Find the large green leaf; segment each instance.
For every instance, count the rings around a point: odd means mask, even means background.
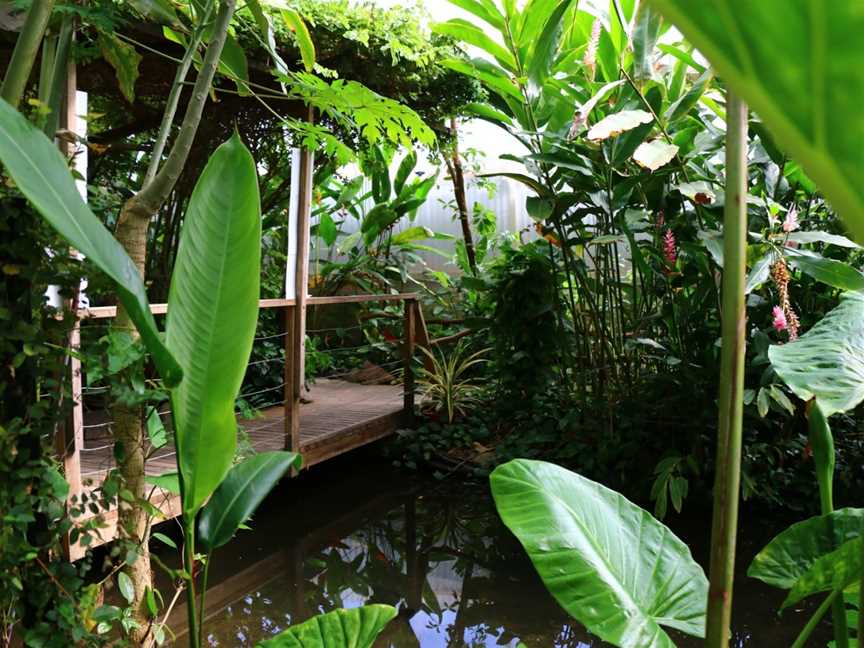
[[[560,40],[564,25],[563,17],[573,0],[559,0],[547,19],[542,31],[535,42],[528,61],[528,78],[536,87],[540,87],[552,71],[557,54]]]
[[[228,542],[242,524],[248,520],[266,496],[291,467],[299,469],[302,462],[299,454],[285,451],[275,451],[256,454],[233,466],[202,510],[198,519],[198,531],[201,551],[210,552]]]
[[[816,253],[805,250],[798,250],[788,249],[786,256],[790,264],[821,283],[843,290],[852,291],[864,291],[864,274],[850,265],[841,261],[824,257]]]
[[[832,552],[847,541],[864,534],[864,509],[852,508],[844,508],[829,514],[815,517],[794,524],[784,530],[773,539],[756,555],[748,569],[748,576],[758,579],[777,588],[790,589],[801,576],[806,573],[817,559]]]
[[[143,281],[134,264],[121,246],[83,201],[68,170],[66,161],[55,145],[39,130],[34,127],[16,110],[4,101],[0,101],[0,159],[17,186],[47,222],[72,246],[82,253],[114,282],[119,298],[141,335],[143,342],[151,353],[161,376],[168,386],[176,385],[182,377],[180,366],[163,343],[150,310]]]
[[[299,49],[304,67],[307,72],[311,72],[314,68],[316,60],[316,50],[307,26],[298,12],[293,9],[287,8],[282,11],[282,16],[286,25],[293,33]]]
[[[135,97],[135,84],[139,75],[139,67],[142,57],[131,44],[121,41],[118,37],[100,32],[97,41],[101,52],[105,60],[114,68],[120,90],[130,104],[134,103]]]
[[[816,559],[794,584],[782,605],[784,609],[811,595],[826,591],[853,589],[859,584],[862,572],[862,545],[864,538],[860,536],[846,542],[834,551]]]
[[[864,76],[861,72],[861,61],[864,56],[864,15],[860,0],[832,0],[828,2],[813,2],[781,0],[693,2],[689,0],[653,0],[653,4],[684,33],[708,59],[733,90],[748,102],[759,115],[782,147],[799,161],[845,220],[859,240],[864,240],[864,168],[861,143],[864,139],[864,120],[860,119],[861,106],[864,102]]]
[[[516,63],[511,53],[502,45],[491,37],[483,30],[463,19],[455,18],[446,22],[433,24],[431,28],[434,32],[454,38],[481,49],[494,58],[504,67],[512,73],[516,73]]]
[[[864,296],[860,293],[845,293],[842,298],[841,303],[795,342],[772,346],[769,350],[769,358],[777,374],[798,397],[806,401],[815,397],[826,417],[853,409],[864,399],[864,328],[861,324],[864,319]]]
[[[386,625],[397,615],[397,610],[392,606],[376,604],[350,609],[339,609],[314,617],[307,621],[289,628],[273,638],[260,642],[256,648],[370,648]]]
[[[660,626],[672,627],[692,635],[703,636],[708,584],[702,569],[692,558],[688,547],[659,521],[615,491],[550,463],[527,460],[515,460],[497,468],[490,477],[497,510],[505,523],[520,540],[548,589],[565,610],[601,638],[622,647],[673,647],[673,642]]]
[[[166,342],[184,369],[185,379],[172,393],[178,461],[183,489],[183,509],[187,513],[196,511],[222,480],[231,464],[236,443],[236,425],[234,403],[245,372],[257,322],[259,290],[261,223],[257,176],[254,160],[236,133],[214,152],[198,181],[191,197],[182,232],[170,290]]]

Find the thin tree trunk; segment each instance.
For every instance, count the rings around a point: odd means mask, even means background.
[[[470,217],[467,202],[463,169],[458,146],[458,134],[456,118],[452,117],[450,123],[451,131],[453,135],[453,145],[449,157],[444,156],[454,188],[454,193],[461,226],[468,264],[472,274],[477,275],[477,268],[476,255],[470,223]]]
[[[24,25],[15,45],[0,91],[0,97],[16,108],[20,102],[24,92],[38,51],[54,5],[54,0],[34,0],[29,11]]]
[[[722,336],[718,434],[710,564],[710,581],[707,610],[706,646],[710,648],[725,648],[729,645],[739,498],[742,431],[744,359],[746,344],[745,276],[747,222],[746,206],[747,184],[747,106],[731,93],[727,92],[726,175],[726,196],[724,216],[724,264],[722,286]]]
[[[146,269],[147,238],[150,221],[167,199],[177,182],[188,158],[214,78],[237,0],[224,0],[219,7],[212,35],[193,89],[179,133],[165,162],[157,172],[148,171],[145,187],[125,203],[118,220],[115,235],[126,251],[143,277]],[[135,645],[150,646],[153,642],[146,616],[144,600],[146,590],[152,587],[152,576],[148,546],[149,538],[148,514],[142,504],[146,497],[145,484],[145,425],[142,408],[115,404],[113,410],[114,436],[121,458],[118,468],[125,487],[135,497],[133,502],[120,501],[118,512],[118,530],[120,537],[129,539],[140,547],[138,559],[123,568],[134,584],[135,597],[132,603],[140,628],[130,634]],[[138,335],[125,309],[119,303],[114,327],[126,330],[137,340]],[[164,119],[157,140],[165,141],[174,119]],[[189,66],[181,66],[174,83],[183,84]],[[176,96],[172,91],[172,101],[165,111],[176,111]],[[160,160],[155,155],[150,164],[150,169],[158,168]]]

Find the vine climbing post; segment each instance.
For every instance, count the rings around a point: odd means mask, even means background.
[[[724,241],[724,261],[722,287],[722,338],[718,433],[709,578],[710,582],[707,609],[706,647],[711,648],[726,648],[729,644],[739,498],[742,434],[744,361],[746,341],[745,282],[746,266],[747,206],[747,106],[731,92],[727,92],[726,177],[723,237]]]

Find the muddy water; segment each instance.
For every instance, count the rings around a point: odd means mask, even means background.
[[[254,520],[253,527],[217,552],[211,574],[205,644],[216,647],[247,647],[315,614],[375,602],[395,605],[401,611],[376,644],[378,648],[514,647],[521,641],[529,648],[577,648],[606,646],[563,613],[544,588],[517,543],[498,520],[487,492],[481,486],[461,484],[457,479],[421,482],[415,474],[400,473],[369,453],[352,455],[317,468],[279,489],[265,503]],[[775,613],[783,594],[740,574],[735,591],[734,646],[767,647],[790,645],[811,610],[790,610],[780,617]],[[693,549],[696,559],[705,565],[709,530],[708,517],[699,516],[674,527]],[[742,524],[748,529],[739,549],[744,563],[773,535],[760,521],[748,519],[745,511]],[[702,642],[676,634],[678,646],[699,646]],[[177,610],[175,629],[181,631],[182,610]],[[826,645],[820,638],[811,645]]]

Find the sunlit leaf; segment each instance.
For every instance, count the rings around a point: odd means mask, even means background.
[[[562,468],[545,462],[518,459],[500,466],[492,473],[491,484],[496,506],[504,522],[519,539],[550,592],[564,609],[602,639],[626,648],[671,648],[675,645],[660,625],[703,637],[708,589],[707,579],[685,544],[660,522],[617,492]]]
[[[642,167],[654,171],[667,164],[674,159],[678,151],[678,146],[659,140],[652,140],[654,141],[641,143],[634,152],[632,159]]]
[[[588,139],[594,141],[600,141],[620,135],[622,133],[635,128],[643,124],[647,124],[653,122],[653,116],[649,112],[641,110],[624,110],[605,117],[591,127],[587,134]]]
[[[193,191],[185,218],[170,288],[165,340],[184,370],[185,380],[171,393],[178,461],[183,487],[183,513],[194,513],[214,491],[231,466],[236,442],[235,400],[244,376],[257,324],[260,272],[261,226],[257,171],[252,157],[236,133],[212,154]]]

